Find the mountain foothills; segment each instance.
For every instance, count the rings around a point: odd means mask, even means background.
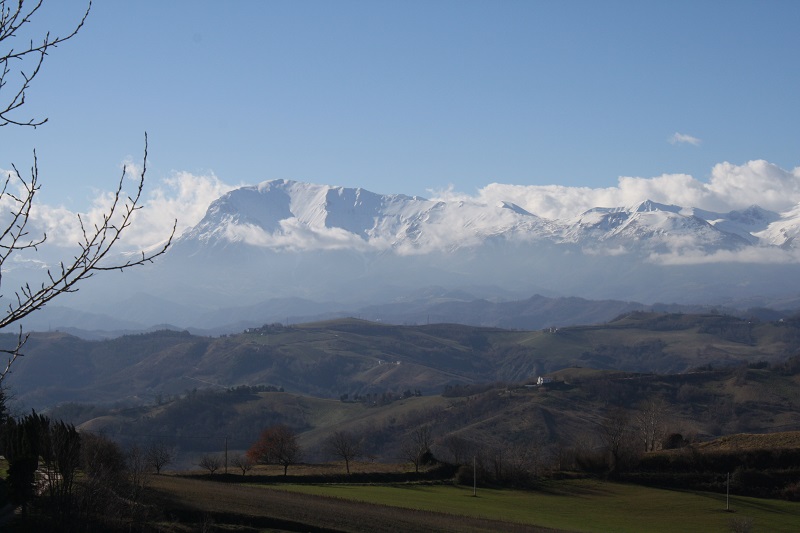
[[[682,373],[698,367],[733,367],[758,362],[777,363],[797,354],[800,349],[800,323],[795,317],[769,323],[720,315],[700,315],[632,312],[621,316],[609,324],[523,331],[453,325],[396,326],[351,319],[287,326],[276,324],[250,329],[239,334],[211,337],[167,330],[91,342],[60,332],[32,334],[25,348],[25,358],[14,368],[10,384],[20,403],[38,409],[66,401],[136,404],[204,388],[230,389],[241,385],[274,387],[292,392],[330,398],[391,394],[397,396],[410,391],[425,394],[440,393],[448,387],[497,382],[531,382],[541,375],[566,368],[580,367],[628,372]],[[3,344],[16,343],[16,335],[4,335]]]
[[[218,339],[164,331],[90,343],[58,332],[33,336],[27,358],[15,371],[13,393],[27,405],[57,405],[49,414],[79,425],[81,430],[106,435],[128,444],[159,441],[179,451],[174,467],[191,468],[203,453],[247,450],[265,427],[283,423],[297,431],[307,461],[327,461],[326,441],[333,431],[348,431],[362,439],[365,455],[385,461],[404,460],[403,446],[419,427],[431,427],[431,447],[436,457],[459,464],[474,453],[501,455],[511,470],[517,459],[539,465],[578,460],[604,448],[610,426],[621,413],[632,429],[646,413],[657,417],[658,429],[649,439],[697,441],[721,434],[797,431],[800,427],[800,321],[793,319],[774,322],[756,322],[719,315],[693,315],[634,312],[605,325],[530,332],[452,325],[390,326],[351,319],[287,327],[274,324]],[[625,442],[638,450],[641,436],[629,432]],[[710,475],[719,490],[719,471]]]
[[[239,327],[248,316],[264,322],[360,315],[363,309],[376,305],[421,303],[420,291],[439,290],[427,303],[518,300],[528,294],[624,301],[786,308],[794,305],[800,292],[800,257],[795,239],[800,229],[800,207],[777,213],[754,206],[741,210],[717,212],[644,200],[634,206],[596,207],[564,218],[546,218],[529,211],[509,198],[484,203],[474,200],[443,201],[397,195],[381,195],[364,190],[277,180],[232,190],[212,203],[200,223],[184,232],[161,261],[135,272],[98,278],[80,292],[59,302],[67,308],[53,308],[29,319],[28,330],[70,326],[83,329],[141,329],[168,322],[182,328]],[[425,324],[427,312],[421,312],[412,321]],[[5,283],[26,272],[12,271]]]

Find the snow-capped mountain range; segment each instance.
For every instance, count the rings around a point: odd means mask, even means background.
[[[202,221],[180,235],[166,255],[144,268],[126,271],[125,276],[97,276],[78,293],[64,298],[58,305],[127,321],[122,327],[168,323],[183,327],[219,325],[221,321],[268,321],[276,317],[329,315],[394,302],[410,302],[421,289],[436,287],[449,294],[462,293],[494,301],[523,300],[537,293],[549,297],[572,296],[596,300],[616,300],[646,304],[667,303],[751,307],[796,302],[800,293],[800,205],[780,214],[755,206],[723,213],[644,200],[632,206],[600,206],[560,219],[539,216],[513,197],[484,203],[474,200],[443,201],[400,195],[381,195],[365,190],[277,180],[232,190],[211,203]],[[47,311],[36,315],[37,328],[53,325]],[[55,325],[79,313],[61,313]]]
[[[492,239],[529,244],[577,245],[593,255],[616,255],[635,252],[684,254],[713,253],[721,250],[734,251],[749,247],[778,247],[790,250],[800,227],[800,205],[785,213],[774,213],[754,205],[744,210],[719,213],[683,206],[659,204],[646,199],[634,206],[596,207],[568,219],[554,220],[542,218],[509,200],[490,205],[463,201],[445,202],[401,195],[380,195],[365,190],[276,180],[233,190],[212,203],[202,221],[180,238],[180,242],[214,246],[239,243],[276,250],[295,251],[339,249],[389,251],[401,255],[450,251],[482,245]]]
[[[247,302],[274,296],[371,303],[381,299],[401,297],[410,290],[433,285],[453,288],[492,286],[527,297],[534,293],[602,299],[610,298],[644,302],[714,303],[768,295],[772,297],[800,291],[800,252],[794,243],[800,227],[800,206],[781,214],[756,207],[721,213],[683,206],[661,204],[645,199],[633,206],[600,206],[559,220],[541,217],[508,198],[485,204],[474,200],[443,201],[400,195],[381,195],[365,190],[279,180],[231,190],[212,203],[202,221],[181,236],[160,266],[164,279],[170,279],[169,271],[181,272],[180,286],[197,277],[207,293],[221,292]]]

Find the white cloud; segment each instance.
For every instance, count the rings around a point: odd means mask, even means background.
[[[149,193],[142,210],[138,212],[132,241],[139,247],[155,243],[166,236],[166,231],[172,227],[173,222],[177,220],[176,236],[199,223],[205,214],[210,204],[219,197],[242,184],[234,186],[223,183],[213,174],[199,176],[186,172],[175,172],[171,177],[166,179]]]
[[[531,186],[492,183],[470,195],[458,192],[452,186],[443,191],[432,191],[433,200],[464,203],[463,208],[455,210],[430,209],[429,217],[447,216],[449,220],[441,220],[421,235],[413,250],[394,250],[399,253],[418,253],[453,241],[452,227],[465,229],[457,242],[466,246],[478,237],[470,228],[473,221],[479,224],[480,210],[469,209],[471,205],[495,206],[501,201],[513,203],[538,216],[547,219],[570,219],[593,207],[630,206],[647,199],[662,203],[725,212],[756,204],[773,211],[784,212],[800,204],[800,168],[786,170],[760,159],[737,165],[727,162],[714,165],[707,183],[686,174],[667,174],[649,178],[624,176],[619,178],[616,186],[599,188],[551,185]],[[233,188],[213,175],[196,175],[186,172],[177,172],[159,184],[145,183],[144,209],[137,211],[134,223],[127,231],[117,251],[146,249],[156,245],[167,236],[174,220],[178,220],[177,234],[197,224],[203,217],[210,203]],[[282,231],[269,235],[242,227],[237,229],[238,237],[254,244],[272,245],[288,249],[324,248],[331,249],[350,247],[391,248],[394,244],[374,239],[368,243],[359,237],[335,228],[308,228],[291,220],[282,221]],[[80,240],[80,228],[76,214],[63,207],[37,204],[31,216],[31,236],[46,232],[49,245],[75,248]],[[792,260],[781,254],[765,259],[760,253],[750,259],[743,253],[718,254],[709,256],[683,248],[663,257],[652,257],[660,262],[737,261],[777,261]],[[92,205],[82,216],[88,227],[99,223],[112,198],[110,192],[98,192]],[[0,205],[4,212],[8,213],[8,205]],[[136,183],[133,178],[126,186],[131,187]],[[399,227],[395,231],[406,231]]]
[[[117,252],[146,249],[157,245],[167,238],[173,225],[177,219],[176,236],[197,224],[202,218],[211,202],[235,187],[223,183],[214,175],[197,176],[186,172],[178,172],[149,189],[150,183],[146,181],[144,196],[139,204],[143,207],[135,213],[133,223],[124,233],[120,246],[116,247]],[[82,238],[78,214],[64,207],[35,203],[31,215],[31,234],[47,233],[47,245],[72,248],[76,247]],[[102,223],[103,217],[108,211],[113,200],[113,193],[109,191],[98,191],[89,208],[80,215],[86,227],[90,228]],[[128,167],[125,190],[135,186],[136,168]]]
[[[630,252],[622,246],[615,246],[617,247],[601,248],[603,247],[587,248],[583,248],[582,253],[589,256],[620,256],[629,254]]]
[[[726,263],[753,264],[795,264],[800,263],[800,250],[787,250],[775,247],[753,247],[745,247],[740,250],[719,250],[711,254],[696,250],[687,252],[683,251],[678,251],[667,253],[654,253],[647,259],[653,263],[667,265],[692,265]]]
[[[699,146],[702,142],[702,140],[696,137],[686,134],[676,132],[667,140],[671,144],[690,144],[695,146]]]
[[[613,207],[630,206],[648,199],[660,203],[692,207],[721,212],[746,208],[755,204],[767,209],[780,212],[790,209],[800,203],[800,167],[789,171],[762,160],[758,160],[739,165],[726,162],[714,165],[709,182],[704,182],[686,174],[667,174],[648,178],[623,176],[619,178],[617,186],[604,188],[570,187],[556,185],[532,186],[492,183],[479,190],[473,195],[457,192],[451,187],[443,191],[432,191],[434,200],[451,201],[472,201],[493,205],[500,201],[510,201],[534,214],[546,218],[572,218],[593,207]]]
[[[356,235],[341,228],[311,227],[302,223],[296,218],[290,218],[280,221],[281,230],[272,233],[264,231],[264,229],[250,224],[228,225],[226,229],[226,239],[235,242],[244,242],[250,245],[287,250],[288,251],[353,249],[362,250],[368,247],[368,243]]]
[[[734,165],[728,162],[720,163],[714,166],[707,188],[711,195],[724,200],[729,204],[739,206],[747,206],[755,204],[765,208],[780,211],[786,210],[800,203],[800,168],[796,168],[792,171],[787,171],[762,159],[748,162],[743,165]]]

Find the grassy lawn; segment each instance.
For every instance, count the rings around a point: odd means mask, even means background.
[[[401,486],[309,485],[270,486],[271,488],[416,509],[513,522],[583,532],[694,532],[729,531],[732,519],[752,519],[754,531],[793,532],[800,530],[800,503],[731,496],[731,512],[725,512],[725,495],[662,490],[608,482],[581,480],[549,482],[537,491],[479,489],[477,497],[472,497],[472,489],[462,487],[413,485]]]

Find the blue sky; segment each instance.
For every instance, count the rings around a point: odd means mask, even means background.
[[[180,172],[215,177],[230,185],[280,178],[361,187],[377,192],[428,196],[447,187],[470,194],[491,183],[615,187],[620,176],[648,178],[682,172],[706,181],[715,164],[727,161],[737,165],[761,158],[789,171],[800,165],[800,69],[796,68],[800,45],[800,2],[482,1],[124,1],[97,0],[82,33],[52,53],[28,95],[24,116],[49,117],[49,123],[35,130],[0,129],[0,168],[30,167],[34,147],[38,152],[44,201],[82,210],[97,191],[113,188],[123,160],[140,160],[145,130],[150,140],[149,187]],[[65,34],[82,12],[84,1],[52,1],[35,21],[35,27]]]

